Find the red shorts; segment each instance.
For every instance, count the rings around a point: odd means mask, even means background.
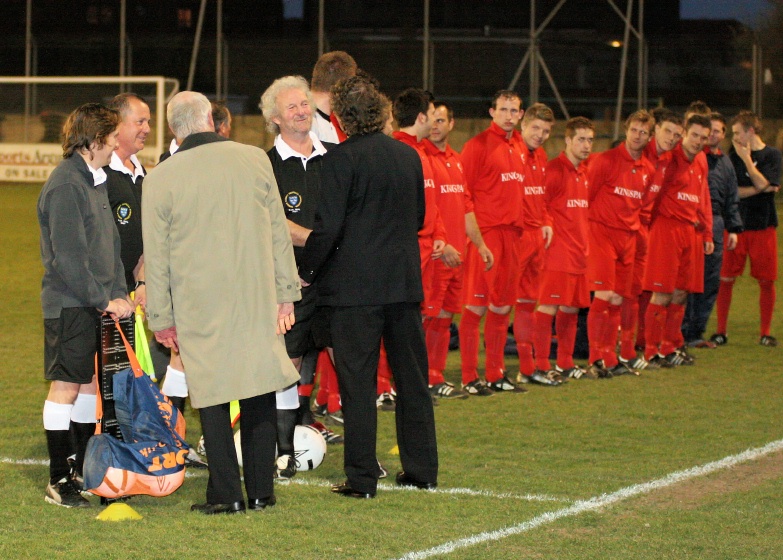
[[[428,306],[424,311],[425,315],[432,317],[437,317],[442,310],[452,314],[456,314],[461,313],[462,291],[464,263],[456,268],[449,268],[440,259],[435,261],[432,288],[431,292],[432,296]]]
[[[590,295],[585,274],[578,274],[559,271],[542,270],[540,277],[539,305],[551,305],[584,308],[590,306]]]
[[[594,221],[590,221],[590,246],[588,258],[587,280],[590,291],[612,291],[624,297],[629,297],[631,285],[635,252],[636,232],[607,227]]]
[[[636,242],[631,285],[629,294],[631,298],[636,298],[643,292],[643,282],[646,268],[649,242],[649,225],[642,224],[640,228],[636,233]]]
[[[482,231],[483,240],[494,256],[494,264],[489,271],[485,271],[485,264],[478,253],[477,248],[472,243],[468,243],[466,251],[465,268],[463,279],[463,303],[469,306],[486,307],[490,305],[498,307],[513,305],[516,301],[519,280],[518,249],[521,229],[511,226],[499,226]]]
[[[724,231],[724,248],[721,277],[734,278],[743,274],[747,258],[750,258],[750,271],[753,278],[763,281],[775,281],[777,277],[778,260],[777,255],[777,239],[776,228],[770,227],[763,230],[751,230],[739,233],[737,247],[733,250],[725,250],[728,234]]]
[[[694,245],[701,245],[701,236],[697,234],[693,225],[666,217],[659,216],[652,225],[649,242],[648,263],[644,284],[644,289],[649,291],[668,294],[673,293],[675,289],[691,292],[698,287],[698,282],[694,278],[696,274],[695,249]],[[703,274],[700,282],[703,284]]]
[[[533,230],[525,230],[519,240],[519,268],[520,272],[519,287],[517,298],[521,300],[536,301],[539,293],[539,278],[541,271],[543,261],[544,241],[542,233],[540,229]]]

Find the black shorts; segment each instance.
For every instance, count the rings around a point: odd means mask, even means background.
[[[59,318],[54,319],[44,319],[44,361],[45,379],[51,381],[61,381],[86,385],[92,381],[95,370],[95,356],[98,349],[100,313],[96,308],[63,308]]]
[[[328,334],[328,319],[323,312],[323,308],[316,306],[317,293],[314,285],[302,288],[302,298],[299,302],[295,302],[294,312],[295,316],[295,323],[293,327],[285,336],[286,347],[289,358],[299,358],[313,348],[322,348],[331,344]]]

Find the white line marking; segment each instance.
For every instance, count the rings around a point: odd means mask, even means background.
[[[699,466],[671,473],[659,479],[630,486],[609,494],[605,494],[583,501],[578,501],[566,508],[545,513],[517,525],[493,531],[485,532],[461,539],[451,541],[429,549],[408,553],[398,560],[417,560],[450,553],[456,550],[522,533],[565,517],[575,516],[587,511],[593,511],[635,496],[651,492],[693,478],[705,475],[734,466],[741,463],[757,459],[769,454],[783,449],[783,440],[778,440],[761,447],[747,450],[741,453]]]
[[[476,496],[500,499],[514,499],[528,501],[553,502],[572,502],[572,500],[553,496],[528,494],[522,495],[510,493],[499,493],[482,490],[476,490],[468,488],[440,488],[432,490],[423,490],[413,487],[405,487],[387,483],[378,483],[378,489],[383,491],[422,492],[427,492],[435,494]],[[277,484],[293,484],[306,486],[325,487],[330,487],[334,483],[321,479],[294,478],[287,481],[277,480]]]
[[[0,463],[3,463],[19,465],[42,465],[49,466],[49,460],[35,459],[14,459],[6,457],[0,458]]]

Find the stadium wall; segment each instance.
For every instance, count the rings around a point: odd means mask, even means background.
[[[22,115],[5,115],[0,122],[0,182],[43,182],[62,158],[62,149],[54,134],[52,122],[45,122],[51,116],[36,116],[30,119],[29,136],[35,143],[24,144],[24,119]],[[258,146],[267,150],[273,146],[274,135],[267,131],[263,117],[259,115],[237,115],[232,120],[231,139],[245,144]],[[451,145],[459,151],[467,140],[487,128],[490,119],[457,119],[450,137]],[[610,148],[612,141],[613,122],[609,118],[596,121],[596,140],[593,148],[596,153]],[[768,144],[783,150],[783,120],[764,120],[764,139]],[[552,134],[545,147],[550,157],[557,155],[564,147],[564,136],[565,120],[556,121]],[[155,149],[144,149],[139,155],[142,164],[149,169],[155,166],[160,155]],[[727,139],[724,148],[728,149],[731,143]],[[167,130],[167,143],[172,138]],[[149,137],[155,137],[153,129]]]

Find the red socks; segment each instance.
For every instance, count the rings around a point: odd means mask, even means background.
[[[427,323],[427,327],[425,333],[427,350],[429,362],[429,385],[433,386],[445,382],[442,373],[446,366],[450,334],[451,317],[440,318],[436,317],[431,319]]]
[[[604,366],[609,369],[615,367],[618,363],[616,348],[618,333],[621,321],[621,306],[610,304],[608,308],[605,327],[606,329],[603,334],[603,352],[602,356],[604,361]]]
[[[638,298],[638,307],[636,341],[636,346],[641,347],[645,347],[645,335],[646,323],[645,319],[647,307],[652,296],[652,292],[647,291],[643,291],[641,295]]]
[[[717,328],[716,330],[718,334],[727,334],[727,324],[733,292],[734,283],[734,279],[728,281],[720,280],[716,306],[717,310]]]
[[[513,326],[514,335],[518,351],[520,372],[527,376],[532,375],[535,370],[535,365],[533,359],[533,337],[535,302],[525,302],[515,304],[515,314]]]
[[[557,365],[563,370],[567,370],[574,367],[573,354],[577,332],[578,320],[578,313],[565,313],[558,310],[555,320],[556,335],[558,340],[557,361]]]
[[[391,393],[391,379],[392,375],[383,343],[381,343],[379,361],[377,372],[377,394],[387,393]]]
[[[759,282],[760,292],[759,298],[760,312],[760,336],[770,336],[770,331],[773,312],[776,300],[776,293],[774,281],[764,280]]]
[[[479,327],[481,320],[481,316],[466,308],[463,311],[459,327],[459,333],[462,375],[462,383],[466,384],[478,379],[477,369],[478,365],[479,335]]]
[[[659,352],[659,347],[661,343],[667,316],[667,308],[657,304],[649,303],[645,316],[646,332],[645,359],[649,361]]]
[[[666,312],[666,318],[663,335],[663,339],[660,348],[660,353],[665,356],[675,351],[679,346],[679,340],[681,337],[681,329],[685,311],[685,305],[672,303],[668,305]]]
[[[486,360],[485,365],[486,379],[488,383],[500,380],[504,374],[504,349],[507,336],[509,318],[508,314],[497,314],[488,309],[485,319],[484,331],[485,349],[485,354]]]
[[[587,321],[589,345],[589,363],[592,364],[603,358],[603,335],[605,331],[608,320],[608,316],[609,302],[598,298],[594,298],[589,311]]]
[[[625,360],[631,360],[636,357],[635,344],[636,327],[639,313],[639,302],[638,298],[633,298],[629,299],[624,299],[621,305],[621,357]]]
[[[536,369],[546,372],[550,369],[549,357],[552,337],[552,324],[555,316],[539,311],[534,312],[535,328],[533,340],[535,353],[535,365]]]

